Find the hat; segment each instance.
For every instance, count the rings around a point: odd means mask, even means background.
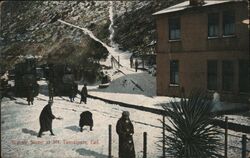
[[[123,111],[122,116],[129,116],[130,115],[128,111]]]

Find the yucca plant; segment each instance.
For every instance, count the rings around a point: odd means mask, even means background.
[[[212,107],[212,103],[204,93],[195,91],[187,98],[181,98],[181,102],[171,102],[170,105],[162,105],[167,114],[167,118],[171,124],[165,124],[165,130],[167,131],[165,137],[165,150],[167,154],[172,156],[176,158],[211,158],[218,157],[217,151],[219,144],[219,130],[213,125],[211,125],[212,117],[210,113]]]

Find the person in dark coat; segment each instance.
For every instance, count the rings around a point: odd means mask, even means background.
[[[52,83],[49,83],[49,100],[53,101],[54,92],[54,88]]]
[[[136,58],[135,63],[135,70],[137,73],[138,65],[138,60]]]
[[[131,55],[130,58],[130,66],[132,69],[133,65],[133,55]]]
[[[51,107],[53,103],[54,102],[50,101],[48,103],[43,109],[41,113],[39,118],[40,124],[40,130],[38,136],[39,137],[41,137],[42,133],[42,132],[49,131],[50,131],[51,135],[54,135],[52,128],[52,120],[55,119],[60,119],[62,118],[58,118],[54,116],[52,112]]]
[[[80,125],[80,131],[82,132],[84,124],[85,125],[90,126],[90,130],[92,131],[93,126],[93,122],[92,113],[89,111],[85,111],[81,113],[80,116],[79,127]]]
[[[73,102],[75,97],[75,91],[74,84],[72,84],[70,90],[70,96],[69,97],[71,102]]]
[[[119,158],[135,158],[135,151],[134,147],[133,138],[132,136],[134,132],[134,128],[132,123],[129,118],[129,113],[128,111],[124,111],[122,114],[122,116],[118,121],[116,125],[116,131],[119,137]]]
[[[34,98],[33,95],[34,91],[33,93],[34,89],[32,84],[29,84],[27,88],[27,97],[28,105],[31,105],[29,104],[33,105]]]
[[[86,105],[88,92],[87,89],[87,84],[84,84],[84,87],[82,89],[80,95],[81,93],[81,98],[80,103],[81,105],[82,100]]]

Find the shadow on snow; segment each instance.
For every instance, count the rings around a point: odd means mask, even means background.
[[[78,149],[75,151],[78,152],[80,155],[85,156],[94,156],[96,158],[108,158],[108,156],[106,155],[101,154],[97,152],[89,150],[82,148]]]
[[[38,134],[36,131],[30,130],[26,128],[23,128],[22,131],[23,133],[32,135],[33,136],[37,136]]]

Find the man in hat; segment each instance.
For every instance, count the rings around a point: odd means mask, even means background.
[[[74,102],[75,94],[75,88],[73,83],[70,88],[70,92],[69,99],[70,97],[70,102]]]
[[[122,116],[118,121],[116,127],[116,131],[119,137],[119,158],[135,158],[135,153],[133,140],[132,136],[134,132],[134,128],[132,123],[129,118],[129,113],[128,111],[124,111],[122,114]]]
[[[82,100],[86,105],[88,92],[87,89],[87,84],[84,84],[84,87],[82,89],[80,95],[81,93],[81,98],[80,103],[81,105]]]
[[[38,136],[39,137],[41,137],[42,133],[42,132],[49,131],[50,131],[51,135],[55,135],[54,134],[52,130],[52,120],[55,119],[59,119],[59,120],[63,118],[55,117],[52,112],[51,107],[53,103],[53,101],[49,100],[48,104],[44,107],[41,113],[39,118],[40,124],[40,130]]]
[[[54,88],[53,83],[49,83],[48,87],[49,89],[49,100],[53,101],[54,92]]]

